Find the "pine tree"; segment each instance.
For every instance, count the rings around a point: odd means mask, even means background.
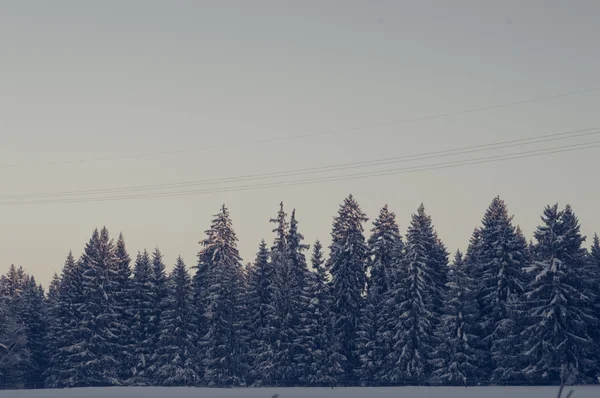
[[[78,307],[80,315],[77,326],[80,332],[81,342],[73,341],[76,345],[70,352],[73,359],[73,375],[68,382],[70,386],[105,386],[118,385],[116,353],[118,356],[118,315],[116,308],[114,292],[115,268],[114,248],[107,229],[103,228],[99,233],[97,229],[86,246],[82,260],[83,278],[82,282],[83,300]]]
[[[204,370],[204,382],[210,386],[228,386],[241,384],[246,369],[242,361],[243,355],[241,343],[244,337],[242,325],[244,310],[242,301],[243,283],[243,277],[236,237],[227,208],[223,205],[220,212],[214,218],[210,229],[205,232],[207,236],[201,243],[203,247],[199,255],[199,268],[206,268],[206,301],[205,305],[206,333],[203,337],[200,349],[206,351],[203,362]]]
[[[31,355],[31,357],[25,372],[25,382],[28,386],[40,388],[44,385],[43,376],[47,369],[48,363],[46,353],[47,337],[48,327],[44,293],[41,287],[37,285],[35,278],[30,276],[21,296],[18,315],[20,319],[20,323],[24,326],[24,334],[27,341],[27,347]]]
[[[335,385],[343,376],[344,371],[341,364],[346,360],[339,352],[334,342],[332,318],[330,308],[332,301],[328,276],[323,255],[321,243],[317,240],[313,246],[311,261],[314,272],[311,273],[309,285],[310,301],[308,306],[306,326],[306,335],[311,337],[307,359],[308,367],[308,374],[305,381],[312,385]]]
[[[364,381],[372,381],[386,354],[386,348],[389,342],[385,341],[389,334],[384,326],[387,320],[379,317],[383,317],[379,311],[384,305],[385,295],[391,287],[392,279],[395,269],[399,265],[402,255],[403,243],[396,220],[395,214],[389,210],[386,204],[381,210],[379,216],[373,223],[372,233],[368,241],[369,251],[368,269],[370,273],[367,284],[367,297],[365,306],[362,312],[360,332],[360,344],[359,348],[361,365],[356,374]]]
[[[160,326],[160,336],[156,361],[155,384],[166,386],[194,386],[197,382],[199,376],[196,361],[195,344],[198,339],[191,305],[193,296],[190,276],[180,256],[167,282],[168,288],[164,303]]]
[[[523,373],[531,380],[540,381],[560,382],[562,365],[572,366],[578,372],[580,381],[592,366],[593,342],[588,333],[589,324],[597,322],[592,311],[591,297],[585,295],[582,288],[585,284],[585,250],[581,246],[586,237],[581,236],[579,222],[568,205],[563,212],[558,210],[558,205],[545,207],[542,219],[543,225],[539,226],[535,233],[538,259],[531,268],[534,278],[527,290],[526,296],[529,306],[527,327],[524,332],[526,350],[524,354],[529,362]]]
[[[480,231],[481,239],[478,255],[472,276],[479,282],[477,292],[480,315],[478,326],[481,333],[481,351],[489,354],[489,358],[484,356],[481,363],[486,365],[486,374],[494,381],[510,380],[518,376],[519,371],[516,348],[520,331],[518,313],[526,280],[522,270],[527,264],[527,248],[525,240],[518,236],[505,204],[499,197],[495,197],[485,213]]]
[[[251,333],[249,340],[250,376],[257,386],[265,383],[261,380],[274,380],[277,370],[275,368],[274,353],[276,346],[279,319],[276,312],[275,301],[276,288],[275,271],[269,260],[269,252],[266,242],[262,239],[254,264],[249,269],[247,294],[248,328]]]
[[[443,302],[445,281],[443,269],[448,265],[443,263],[445,250],[434,231],[430,216],[425,213],[425,209],[422,204],[414,215],[406,236],[406,247],[402,266],[397,272],[397,281],[387,293],[383,312],[389,325],[385,325],[394,342],[384,361],[379,373],[381,380],[389,382],[421,382],[426,381],[434,366],[434,361],[438,356],[436,349],[439,343],[433,334],[441,314],[439,303]]]
[[[118,352],[114,357],[119,361],[118,370],[120,380],[128,380],[131,376],[132,363],[131,360],[131,353],[134,349],[134,344],[133,337],[131,332],[132,320],[134,313],[131,307],[132,303],[133,291],[132,271],[130,266],[131,260],[126,248],[125,239],[121,232],[115,246],[115,305],[115,309],[118,314],[118,321],[119,329],[117,346]]]
[[[141,386],[150,385],[152,375],[149,369],[151,364],[151,358],[155,351],[157,340],[158,327],[155,322],[156,307],[157,303],[156,296],[156,290],[154,284],[154,271],[151,259],[147,251],[138,254],[134,268],[132,306],[133,314],[131,328],[133,339],[133,359],[131,373],[132,375],[127,384]]]
[[[434,373],[434,377],[440,384],[465,384],[478,378],[480,373],[478,367],[478,353],[476,347],[477,335],[476,324],[478,316],[478,311],[475,293],[476,282],[466,274],[462,253],[457,251],[454,258],[454,262],[449,275],[441,325],[436,333],[441,344],[438,350],[438,367]]]
[[[330,256],[327,266],[331,274],[332,316],[334,320],[333,331],[336,343],[339,344],[339,353],[347,359],[342,364],[347,380],[351,379],[355,370],[360,366],[359,353],[359,325],[364,302],[363,295],[366,283],[366,269],[368,250],[363,233],[363,223],[368,220],[351,194],[340,207],[338,214],[334,220],[332,231],[332,242],[330,246]]]

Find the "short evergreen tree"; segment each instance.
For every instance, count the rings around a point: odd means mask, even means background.
[[[196,362],[195,345],[198,339],[195,326],[191,304],[193,295],[190,276],[180,256],[167,282],[168,289],[164,304],[160,327],[160,338],[158,342],[157,358],[155,364],[155,384],[166,386],[194,386],[198,381],[198,371]]]
[[[310,342],[310,349],[307,357],[308,373],[304,381],[311,385],[335,385],[344,377],[342,364],[346,359],[339,353],[334,340],[332,319],[330,309],[332,299],[330,291],[329,280],[323,257],[322,246],[318,239],[313,246],[311,261],[314,272],[310,275],[309,286],[310,299],[307,311],[306,330],[306,335],[311,337]]]
[[[276,348],[278,321],[275,304],[275,293],[276,288],[275,271],[269,260],[269,252],[266,242],[262,239],[254,264],[248,270],[247,302],[249,338],[250,378],[258,385],[264,384],[263,380],[272,380],[276,372],[274,358],[274,352]]]
[[[158,337],[158,326],[155,322],[156,310],[157,303],[156,296],[156,290],[154,284],[154,271],[151,258],[148,252],[144,251],[143,253],[138,253],[134,268],[133,285],[133,293],[131,306],[133,313],[131,328],[133,339],[133,344],[131,378],[127,384],[141,386],[150,385],[152,380],[152,374],[150,369],[152,356],[154,355]]]
[[[435,380],[442,384],[466,384],[477,379],[480,373],[478,367],[478,353],[476,347],[477,336],[476,324],[478,316],[478,311],[475,293],[476,282],[466,274],[462,253],[457,251],[454,258],[454,262],[450,272],[445,299],[442,322],[437,332],[438,340],[442,344],[438,350],[438,366],[434,373]]]
[[[571,366],[579,373],[579,380],[585,375],[591,363],[593,352],[593,342],[588,333],[588,324],[595,321],[589,297],[585,295],[581,288],[584,283],[585,251],[581,246],[585,238],[581,235],[579,223],[569,206],[563,211],[559,211],[558,205],[545,207],[542,219],[543,225],[539,226],[535,233],[538,259],[530,269],[534,276],[526,294],[529,309],[527,313],[529,325],[522,334],[526,341],[524,354],[528,361],[528,365],[523,371],[530,380],[541,381],[560,382],[561,368],[565,365]]]
[[[43,375],[47,372],[48,363],[46,349],[48,341],[48,334],[47,316],[43,289],[37,285],[35,278],[31,276],[21,295],[18,315],[20,322],[24,327],[24,334],[27,341],[27,347],[31,355],[30,360],[25,371],[25,382],[27,386],[41,388],[44,384]]]

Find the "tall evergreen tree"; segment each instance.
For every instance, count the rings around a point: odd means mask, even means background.
[[[131,331],[132,321],[134,314],[132,307],[132,300],[134,292],[132,278],[131,259],[127,251],[124,237],[121,232],[116,243],[114,257],[115,255],[115,309],[118,314],[118,321],[119,329],[117,347],[118,352],[114,356],[119,361],[118,370],[119,379],[126,380],[130,378],[132,366],[131,353],[135,348],[133,338]]]
[[[266,242],[262,239],[254,264],[248,269],[247,309],[249,317],[248,322],[248,328],[251,333],[249,338],[250,378],[258,385],[264,384],[263,380],[274,380],[278,371],[275,367],[274,353],[275,354],[279,321],[277,315],[275,303],[276,287],[275,270],[269,259],[269,252]]]
[[[442,262],[444,249],[436,235],[430,217],[425,213],[425,209],[422,204],[413,216],[406,237],[406,249],[402,265],[396,277],[399,281],[393,284],[393,288],[387,292],[384,311],[387,321],[391,325],[386,325],[395,342],[385,359],[379,373],[381,380],[389,382],[424,382],[432,372],[437,354],[436,349],[439,343],[434,335],[437,320],[441,317],[441,309],[439,305],[443,300],[445,282],[443,269],[448,265]]]
[[[107,229],[103,228],[99,233],[97,229],[86,246],[82,260],[82,285],[83,299],[78,308],[80,315],[76,326],[80,333],[81,341],[73,341],[74,345],[70,353],[73,360],[73,374],[68,383],[72,386],[106,386],[119,385],[116,354],[118,355],[118,315],[116,311],[115,294],[115,265],[114,248]]]
[[[156,354],[158,348],[159,332],[163,313],[166,302],[168,291],[168,279],[165,265],[163,261],[163,257],[159,249],[155,248],[152,257],[152,266],[153,270],[152,274],[152,283],[154,290],[154,298],[155,302],[153,320],[155,331],[155,335],[153,339],[155,345],[153,349],[153,353],[150,359],[149,370],[152,374],[156,369],[154,362],[157,359]]]
[[[134,268],[133,285],[133,293],[131,306],[133,313],[131,328],[133,339],[133,358],[131,372],[131,378],[127,384],[142,386],[151,384],[152,378],[152,374],[150,369],[151,363],[151,358],[155,351],[158,335],[158,326],[155,322],[156,310],[157,303],[156,296],[156,291],[154,283],[154,271],[151,258],[148,252],[145,249],[143,253],[138,253]]]
[[[403,248],[403,243],[396,220],[395,214],[389,210],[386,204],[381,210],[379,216],[374,222],[368,242],[369,252],[368,267],[369,273],[366,303],[362,313],[360,331],[360,347],[359,347],[361,366],[357,371],[357,375],[365,382],[372,381],[386,354],[389,347],[389,331],[385,329],[386,322],[385,315],[379,311],[384,305],[386,292],[390,290],[396,267],[400,264]]]
[[[534,278],[527,290],[526,297],[529,305],[528,316],[528,325],[523,334],[526,342],[524,354],[529,362],[523,373],[530,379],[536,381],[560,382],[562,366],[567,365],[577,369],[580,381],[592,366],[593,344],[592,339],[588,334],[589,324],[597,321],[593,315],[589,296],[585,296],[583,288],[585,275],[585,250],[581,246],[585,238],[581,235],[579,223],[568,205],[564,211],[559,211],[558,205],[545,207],[542,219],[543,225],[539,226],[535,233],[538,259],[531,268]]]
[[[290,226],[287,220],[287,214],[284,210],[283,203],[280,203],[279,210],[276,217],[269,221],[275,225],[274,231],[275,237],[271,252],[271,263],[274,270],[274,276],[275,280],[274,299],[276,330],[275,345],[272,351],[272,363],[267,368],[273,370],[263,375],[277,384],[285,383],[287,386],[300,378],[301,371],[295,361],[297,334],[297,324],[296,311],[293,292],[297,292],[294,285],[295,279],[295,271],[292,262],[294,255],[290,246],[289,238]]]
[[[477,380],[480,374],[478,367],[478,353],[476,346],[478,335],[476,328],[478,313],[476,298],[475,281],[467,275],[461,251],[457,251],[454,258],[454,262],[449,275],[442,321],[437,333],[441,345],[438,350],[437,367],[434,373],[434,379],[443,384],[466,384],[470,381]]]
[[[203,362],[204,370],[204,382],[210,386],[228,386],[241,384],[246,370],[242,361],[243,355],[241,342],[244,338],[242,325],[244,314],[242,298],[243,286],[243,277],[239,253],[237,247],[237,240],[227,208],[223,205],[220,212],[214,216],[210,229],[205,232],[207,236],[201,243],[203,247],[199,255],[199,267],[206,267],[206,280],[207,284],[205,317],[206,321],[206,333],[203,338],[200,349],[206,351]]]
[[[501,381],[515,378],[519,370],[516,349],[517,337],[520,331],[519,326],[518,309],[520,305],[525,282],[525,277],[522,270],[526,265],[527,253],[526,242],[517,235],[505,204],[499,197],[495,197],[485,213],[480,231],[481,239],[478,256],[473,275],[479,282],[478,291],[478,302],[480,309],[478,327],[481,332],[481,348],[490,358],[484,357],[482,363],[487,366],[486,373],[493,381]]]
[[[310,349],[307,356],[308,373],[304,380],[312,385],[334,385],[343,378],[344,372],[342,364],[345,360],[334,343],[332,318],[330,308],[332,300],[328,274],[325,265],[321,243],[317,240],[313,246],[311,261],[314,272],[310,275],[309,288],[310,300],[307,312],[306,335],[310,337]]]
[[[332,242],[330,246],[330,255],[327,266],[331,274],[332,316],[334,320],[333,331],[336,343],[339,344],[339,353],[347,359],[342,364],[347,380],[351,379],[355,370],[360,366],[359,353],[359,325],[364,302],[363,295],[366,283],[366,269],[368,254],[368,250],[363,233],[363,223],[369,220],[351,194],[339,208],[338,214],[334,219],[332,231]]]
[[[84,300],[83,291],[83,269],[81,261],[76,261],[70,251],[62,270],[56,301],[53,308],[54,320],[50,328],[50,339],[52,350],[49,358],[50,366],[46,378],[46,386],[51,387],[73,387],[78,384],[83,385],[83,376],[80,372],[78,355],[84,342],[86,331],[79,327],[82,314],[80,310]]]
[[[155,376],[155,384],[167,386],[194,386],[198,381],[198,367],[196,363],[195,346],[198,339],[191,305],[193,296],[190,276],[180,256],[168,280],[168,288],[160,324],[160,338],[158,344],[157,358],[155,364],[156,369]]]

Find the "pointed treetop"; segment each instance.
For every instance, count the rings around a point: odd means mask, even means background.
[[[285,249],[287,242],[288,228],[288,224],[286,219],[287,215],[284,210],[283,203],[284,202],[280,202],[279,210],[277,214],[276,218],[270,219],[270,222],[276,224],[276,227],[272,230],[276,235],[273,246],[272,245],[272,250],[276,250],[281,252],[285,251]]]
[[[461,251],[459,250],[457,250],[455,254],[453,262],[453,266],[457,267],[461,267],[463,264],[463,255]]]

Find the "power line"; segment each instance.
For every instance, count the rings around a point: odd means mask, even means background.
[[[60,204],[111,201],[119,200],[160,198],[173,197],[242,191],[312,184],[368,178],[442,169],[446,169],[471,165],[542,156],[552,154],[582,150],[600,147],[600,140],[586,143],[568,145],[545,149],[535,150],[502,155],[441,163],[397,169],[393,169],[364,173],[359,173],[340,176],[281,182],[202,190],[132,195],[94,198],[54,199],[49,200],[0,202],[2,206],[15,205]]]
[[[364,125],[360,126],[336,129],[312,133],[281,137],[276,137],[254,140],[243,141],[231,144],[216,145],[202,148],[180,149],[181,150],[151,152],[116,156],[100,157],[84,159],[65,160],[32,164],[10,164],[0,165],[0,168],[34,167],[60,165],[75,164],[80,164],[93,162],[114,161],[157,156],[163,156],[196,152],[204,152],[219,149],[233,148],[268,143],[303,139],[357,131],[368,129],[384,127],[397,124],[429,120],[502,108],[512,106],[564,97],[599,91],[600,87],[596,87],[589,89],[569,92],[552,95],[536,97],[528,99],[480,107],[472,108],[456,111],[398,120]]]
[[[91,194],[123,193],[141,191],[188,187],[202,185],[221,184],[225,183],[302,175],[345,170],[355,168],[370,167],[421,160],[460,155],[507,148],[573,138],[591,135],[600,134],[600,127],[589,128],[525,138],[459,148],[409,155],[333,165],[259,174],[254,174],[230,177],[161,184],[142,185],[130,187],[54,192],[22,194],[0,195],[0,199],[31,199],[86,195]]]

